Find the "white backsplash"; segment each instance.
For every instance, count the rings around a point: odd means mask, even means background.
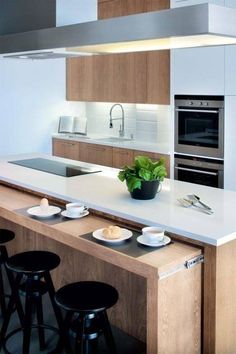
[[[169,143],[170,139],[170,106],[158,105],[136,104],[122,104],[124,109],[125,121],[125,137],[129,137],[133,135],[136,140],[154,143],[156,142],[161,143]],[[121,121],[113,121],[113,129],[109,128],[109,120],[110,118],[109,113],[111,108],[114,103],[86,103],[86,114],[88,121],[88,134],[99,134],[113,136],[119,136],[119,129]],[[121,117],[121,110],[119,107],[115,107],[112,114],[113,118]]]

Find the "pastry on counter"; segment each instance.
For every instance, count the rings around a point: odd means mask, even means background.
[[[116,226],[110,226],[108,227],[103,229],[103,237],[106,239],[119,239],[121,237],[122,233],[122,231],[120,227]]]

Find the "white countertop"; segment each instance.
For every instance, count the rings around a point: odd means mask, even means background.
[[[91,134],[87,136],[78,136],[80,135],[65,133],[67,134],[60,133],[56,133],[51,136],[54,138],[61,139],[71,141],[75,141],[87,143],[105,145],[115,147],[125,148],[129,149],[138,150],[163,154],[170,154],[170,148],[169,144],[165,143],[151,143],[143,141],[136,140],[122,141],[110,142],[105,140],[107,137],[109,140],[109,137],[101,136],[102,135]]]
[[[42,157],[64,162],[69,162],[74,165],[91,166],[88,164],[60,158],[37,154],[5,157],[0,159],[0,179],[24,187],[57,197],[67,201],[80,201],[92,208],[120,217],[148,225],[152,225],[161,226],[168,231],[178,234],[213,245],[218,246],[230,241],[236,239],[236,219],[235,215],[236,205],[236,192],[219,189],[188,183],[166,179],[163,184],[162,191],[152,200],[144,201],[132,199],[127,191],[125,183],[121,183],[117,177],[118,170],[106,167],[102,167],[103,172],[87,175],[67,178],[19,166],[7,163],[7,161],[18,159],[37,157]],[[193,208],[185,208],[179,205],[176,199],[189,194],[195,194],[201,197],[204,202],[213,208],[214,214],[208,215]]]

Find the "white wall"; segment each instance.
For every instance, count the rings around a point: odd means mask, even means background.
[[[71,103],[65,101],[65,64],[64,59],[57,60],[39,61],[23,60],[21,61],[12,59],[4,60],[0,60],[0,76],[1,80],[0,89],[1,124],[0,133],[0,155],[15,153],[40,152],[51,152],[51,134],[56,131],[58,116],[62,115],[83,113],[84,105],[80,103]]]
[[[55,132],[57,128],[57,122],[60,115],[84,115],[85,104],[77,102],[66,102],[65,97],[65,63],[64,59],[43,60],[39,61],[7,59],[1,59],[0,65],[0,155],[33,152],[51,152],[51,134]],[[95,20],[97,17],[97,4],[96,0],[57,0],[57,19],[58,25]]]
[[[57,7],[56,16],[56,24],[57,26],[61,26],[80,22],[86,22],[94,20],[98,19],[97,18],[97,0],[56,0],[56,9]]]

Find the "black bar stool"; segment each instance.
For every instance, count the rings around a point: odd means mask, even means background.
[[[62,342],[64,339],[64,345],[67,353],[73,353],[69,341],[69,332],[72,332],[75,339],[75,353],[88,354],[89,350],[89,344],[93,345],[93,353],[97,352],[97,340],[99,336],[103,334],[105,337],[110,354],[117,354],[115,342],[113,337],[106,310],[116,304],[118,297],[118,291],[113,287],[104,283],[93,281],[84,281],[70,284],[63,287],[56,292],[55,299],[59,307],[66,310],[66,314],[63,325],[63,333],[61,334]]]
[[[2,317],[6,316],[6,305],[5,298],[10,296],[6,294],[5,295],[2,269],[3,265],[5,268],[5,263],[8,259],[8,253],[5,245],[4,244],[14,239],[16,234],[12,231],[5,229],[0,229],[0,304]],[[6,271],[9,279],[9,272]],[[10,278],[9,280],[8,278],[9,282],[10,284]]]
[[[9,258],[6,263],[7,269],[17,274],[16,275],[12,287],[12,292],[6,312],[1,331],[1,344],[5,353],[10,353],[6,347],[8,339],[20,331],[23,330],[23,339],[22,354],[28,354],[30,350],[30,340],[32,327],[38,329],[39,342],[40,350],[45,349],[45,345],[44,328],[58,332],[58,330],[54,327],[44,324],[43,316],[42,297],[43,294],[48,293],[51,301],[59,328],[62,324],[62,316],[60,310],[56,305],[54,297],[55,291],[50,274],[50,271],[57,267],[60,263],[60,258],[55,253],[44,251],[31,251],[17,254]],[[22,319],[20,319],[21,327],[17,328],[6,335],[10,321],[13,308],[18,305],[20,301],[19,294],[21,291],[25,296],[25,312]],[[37,321],[36,325],[32,324],[32,315],[34,308],[36,311]]]

